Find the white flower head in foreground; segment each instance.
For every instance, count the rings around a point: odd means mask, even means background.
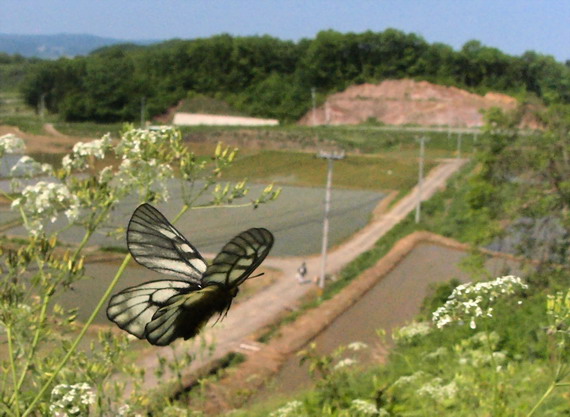
[[[468,321],[470,326],[473,330],[477,327],[476,320],[482,318],[488,318],[492,317],[493,309],[492,305],[497,299],[512,295],[520,291],[525,290],[529,287],[519,277],[511,276],[503,276],[490,281],[475,283],[469,283],[460,285],[455,288],[444,305],[437,309],[432,316],[432,320],[438,328],[442,328],[451,323],[456,322],[464,323]]]
[[[393,386],[396,387],[405,387],[410,386],[415,384],[420,380],[425,378],[427,374],[422,371],[418,371],[413,374],[403,376],[394,382]]]
[[[89,415],[89,406],[95,403],[96,397],[90,385],[86,383],[79,383],[73,385],[61,384],[54,387],[51,393],[51,400],[50,409],[51,415],[58,417],[68,416],[72,416],[76,417]]]
[[[418,395],[430,398],[439,403],[453,399],[457,395],[458,389],[454,380],[448,384],[444,385],[443,386],[441,378],[434,378],[433,380],[427,383],[420,387],[417,391]]]
[[[352,358],[345,358],[341,360],[334,366],[334,370],[339,370],[348,367],[352,366],[358,363],[358,361]]]
[[[63,168],[69,171],[73,169],[84,170],[89,167],[89,158],[93,157],[97,159],[103,159],[105,156],[105,152],[111,148],[111,139],[110,134],[106,134],[100,139],[89,142],[78,142],[74,145],[71,153],[62,159],[62,164]]]
[[[347,349],[354,351],[358,351],[363,350],[368,348],[368,346],[366,343],[358,341],[354,341],[356,342],[352,342],[347,345]]]
[[[414,321],[409,324],[398,329],[392,333],[393,340],[403,343],[409,343],[416,339],[426,335],[430,333],[432,329],[431,324],[427,322],[416,322]]]
[[[293,417],[300,416],[303,409],[303,402],[295,400],[290,402],[289,402],[284,405],[278,409],[270,413],[268,417]]]
[[[173,142],[179,138],[179,133],[174,127],[164,126],[157,129],[133,129],[126,132],[122,135],[121,140],[117,148],[117,152],[124,159],[147,159],[153,155],[160,145]]]
[[[25,145],[24,141],[20,138],[13,134],[7,134],[0,137],[0,158],[5,154],[21,154],[25,152]]]
[[[355,399],[351,401],[350,410],[358,415],[367,416],[374,416],[379,415],[379,411],[375,404],[370,401],[361,399]]]
[[[31,233],[36,235],[43,229],[42,220],[48,218],[51,222],[55,222],[58,216],[60,210],[64,210],[66,216],[70,222],[75,220],[79,214],[79,200],[76,196],[71,194],[68,188],[63,184],[41,181],[35,184],[27,186],[23,189],[21,197],[13,201],[11,205],[12,209],[19,209],[23,211],[27,219],[26,226]]]
[[[10,174],[15,177],[26,177],[30,178],[39,175],[53,175],[53,168],[50,164],[44,163],[43,164],[36,161],[32,158],[26,155],[21,157],[15,165],[10,169]]]

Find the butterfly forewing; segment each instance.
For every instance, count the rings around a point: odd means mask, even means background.
[[[140,338],[146,337],[145,330],[147,324],[151,321],[157,310],[168,304],[170,299],[177,295],[188,293],[198,288],[195,284],[183,281],[171,280],[161,280],[148,282],[137,286],[128,288],[115,295],[110,299],[107,311],[107,315],[110,320],[114,322],[122,329]]]
[[[143,204],[136,209],[131,218],[127,232],[127,244],[130,252],[135,260],[142,265],[155,271],[173,276],[180,279],[200,284],[201,277],[206,270],[207,264],[195,247],[188,242],[168,221],[161,213],[149,204]]]
[[[237,286],[244,282],[254,270],[258,267],[268,254],[273,244],[274,239],[272,233],[263,228],[252,228],[237,235],[226,244],[215,258],[204,274],[202,281],[204,285],[215,283],[231,287]]]

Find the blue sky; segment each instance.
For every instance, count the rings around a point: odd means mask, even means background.
[[[160,39],[206,37],[221,33],[237,35],[260,35],[267,34],[283,39],[297,40],[304,37],[312,37],[321,30],[332,29],[342,32],[382,31],[389,27],[419,34],[430,42],[442,42],[458,49],[468,40],[477,39],[486,45],[496,47],[510,54],[519,55],[528,50],[553,55],[559,61],[570,59],[570,1],[566,0],[329,0],[73,0],[0,0],[0,33],[19,34],[83,33],[123,39]]]

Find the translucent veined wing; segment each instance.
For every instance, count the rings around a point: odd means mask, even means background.
[[[162,307],[168,305],[173,297],[189,293],[199,288],[197,285],[186,281],[172,280],[160,280],[156,281],[152,281],[136,286],[127,288],[112,297],[107,308],[107,317],[121,328],[141,339],[146,337],[146,325],[151,322],[156,312]]]
[[[127,231],[127,243],[130,253],[138,263],[152,270],[173,276],[180,279],[196,283],[200,283],[203,274],[207,268],[206,262],[194,246],[188,242],[160,212],[149,204],[142,204],[134,212],[129,223]]]
[[[202,281],[204,285],[216,283],[229,287],[236,287],[245,281],[249,276],[262,262],[269,252],[273,244],[274,240],[272,233],[263,228],[252,228],[239,234],[230,240],[222,249],[209,266],[203,276]]]

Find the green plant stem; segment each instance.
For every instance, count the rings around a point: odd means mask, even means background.
[[[4,415],[14,416],[15,417],[17,415],[9,409],[4,403],[0,403],[0,407],[3,411],[5,413]]]
[[[33,358],[35,352],[40,338],[40,331],[46,318],[47,307],[49,303],[51,297],[48,295],[53,287],[52,285],[45,294],[43,298],[38,325],[35,331],[33,340],[19,379],[11,398],[10,399],[10,404],[15,400],[20,389],[25,379],[30,363]]]
[[[12,330],[10,325],[6,325],[6,334],[8,345],[8,350],[11,372],[14,386],[15,388],[17,384],[16,369],[14,357],[14,352],[12,342]],[[16,416],[20,416],[18,403],[19,401],[18,394],[18,390],[14,390],[15,399],[16,405],[15,409],[16,411]]]
[[[191,208],[191,210],[207,209],[218,208],[238,208],[249,207],[253,205],[252,201],[247,203],[237,204],[228,204],[212,205],[196,206]]]
[[[531,417],[534,413],[541,405],[552,392],[556,387],[557,385],[554,381],[548,388],[537,403],[535,405],[532,409],[527,415],[527,417]]]
[[[498,389],[498,377],[497,364],[495,358],[493,354],[494,352],[491,343],[489,326],[487,326],[486,332],[486,337],[487,345],[490,355],[491,361],[493,368],[493,416],[497,415]]]
[[[26,417],[32,412],[34,407],[44,394],[75,351],[83,337],[108,298],[124,272],[131,258],[129,253],[124,259],[115,276],[100,299],[97,305],[71,346],[68,352],[53,372],[48,380],[44,384],[23,414],[22,417]]]
[[[10,400],[11,403],[24,382],[26,374],[39,342],[41,330],[47,317],[47,308],[53,291],[59,282],[55,282],[54,284],[50,285],[44,295],[39,320],[29,352],[19,380],[15,390]],[[70,259],[74,263],[84,247],[88,242],[93,233],[93,229],[88,229],[83,238]],[[98,218],[101,219],[102,215]]]
[[[534,413],[548,397],[553,391],[557,387],[565,386],[570,385],[570,383],[558,383],[559,379],[561,379],[561,375],[563,374],[563,369],[566,367],[560,362],[559,362],[554,379],[553,381],[537,403],[535,405],[532,409],[527,415],[527,417],[531,417]]]

